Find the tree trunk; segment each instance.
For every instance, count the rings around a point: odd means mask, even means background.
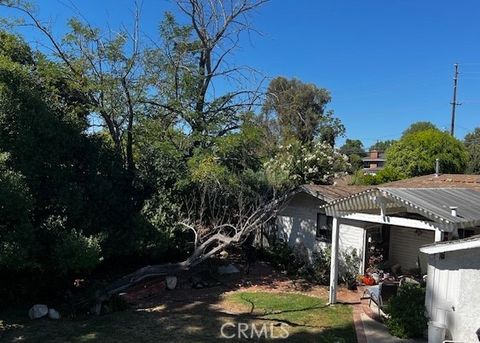
[[[139,269],[117,280],[96,295],[95,314],[100,314],[102,303],[110,298],[111,296],[123,291],[147,278],[174,275],[187,270],[197,265],[233,244],[243,244],[250,233],[262,227],[272,219],[281,206],[285,205],[290,193],[285,195],[256,210],[248,217],[244,217],[237,226],[226,224],[218,225],[212,229],[216,233],[197,246],[189,258],[184,261],[177,263],[166,264],[147,266]],[[232,235],[221,233],[225,229],[232,229],[236,233]],[[194,231],[193,227],[186,225]]]

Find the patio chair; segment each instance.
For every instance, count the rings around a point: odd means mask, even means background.
[[[389,301],[397,292],[399,287],[399,283],[390,283],[380,282],[378,285],[366,287],[364,292],[364,296],[367,294],[369,297],[369,307],[373,301],[377,305],[379,317],[381,316],[381,311],[385,308]]]

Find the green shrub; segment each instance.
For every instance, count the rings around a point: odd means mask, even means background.
[[[358,170],[352,177],[351,184],[358,185],[377,185],[381,184],[395,181],[400,180],[406,178],[406,176],[400,168],[394,168],[387,165],[385,168],[379,171],[374,175],[370,174],[366,174],[363,170]]]
[[[293,249],[289,246],[287,242],[282,241],[278,240],[273,243],[270,247],[265,250],[265,256],[266,260],[270,262],[274,267],[279,268],[284,270],[293,269],[292,264],[293,266]]]
[[[354,282],[359,272],[360,267],[362,260],[355,248],[352,248],[341,252],[341,256],[339,265],[340,271],[340,278],[341,282],[348,284]],[[330,269],[330,266],[327,268]]]
[[[300,277],[325,285],[329,284],[330,270],[330,249],[329,247],[313,253],[311,260],[307,259],[301,245],[293,249],[285,241],[277,241],[264,252],[265,259],[271,263],[275,267],[287,272],[287,274],[293,277]]]
[[[84,235],[81,231],[67,228],[64,218],[51,216],[42,226],[42,230],[47,231],[52,243],[49,254],[50,263],[50,267],[61,275],[66,276],[78,276],[90,273],[101,261],[101,251],[99,238],[91,236]]]
[[[66,235],[63,239],[58,241],[54,250],[54,256],[57,260],[57,264],[56,266],[62,274],[70,274],[68,273],[78,274],[91,272],[98,264],[101,260],[100,251],[100,247],[98,239],[93,237],[86,237],[80,232],[74,230]]]
[[[324,285],[328,285],[330,277],[330,270],[331,252],[330,247],[327,247],[313,254],[311,266],[312,270],[312,274],[313,280],[319,283]]]
[[[387,311],[389,315],[387,322],[387,326],[391,334],[403,338],[421,337],[426,329],[427,327],[427,319],[425,315],[425,288],[412,284],[404,284],[399,290],[396,296],[391,299],[387,307]]]
[[[34,233],[33,227],[31,221],[32,200],[28,188],[25,183],[24,177],[19,173],[14,171],[7,167],[8,158],[8,154],[0,152],[0,270],[8,269],[23,270],[27,268],[34,268],[36,265],[32,258],[32,252],[35,246],[33,237]]]

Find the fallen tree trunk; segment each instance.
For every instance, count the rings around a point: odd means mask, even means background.
[[[202,262],[231,245],[241,245],[251,233],[267,223],[273,218],[275,214],[285,202],[289,195],[286,195],[281,198],[273,201],[266,205],[256,210],[248,217],[243,220],[239,220],[238,225],[228,224],[223,224],[212,228],[213,234],[207,239],[196,247],[194,251],[190,257],[184,261],[176,263],[147,266],[139,269],[132,273],[128,274],[112,283],[102,291],[97,292],[96,297],[96,303],[92,311],[98,315],[101,311],[102,303],[108,300],[112,296],[125,290],[147,278],[175,275],[182,271],[186,271]],[[182,222],[182,224],[195,232],[197,238],[196,229],[191,225]],[[229,233],[224,231],[230,229]]]

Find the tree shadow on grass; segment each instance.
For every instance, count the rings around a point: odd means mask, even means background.
[[[316,327],[296,323],[288,320],[243,314],[229,314],[213,309],[211,305],[203,302],[196,302],[182,306],[163,306],[142,310],[129,310],[82,320],[69,320],[53,321],[46,319],[32,321],[20,319],[7,320],[3,323],[9,326],[0,337],[2,342],[130,342],[197,342],[246,341],[245,336],[257,340],[257,335],[250,330],[254,325],[258,332],[265,325],[266,331],[259,340],[266,341],[281,336],[280,325],[288,331],[289,337],[283,341],[294,342],[352,342],[355,338],[352,324],[330,327],[322,327],[321,323]],[[238,331],[244,322],[249,326],[245,334]],[[224,334],[232,339],[222,338],[221,327],[225,324]]]
[[[165,292],[146,301],[134,308],[97,317],[75,320],[63,319],[59,321],[44,319],[31,321],[26,317],[27,309],[6,313],[0,313],[0,342],[9,342],[144,342],[218,342],[263,341],[310,342],[356,342],[353,320],[327,323],[320,322],[308,323],[295,319],[296,312],[321,311],[326,307],[322,300],[312,306],[300,308],[294,306],[285,310],[259,313],[253,310],[259,307],[252,301],[251,310],[225,306],[225,293],[239,289],[243,283],[234,282],[224,283],[217,286],[203,289],[181,289]],[[254,284],[271,284],[272,280],[255,280]],[[351,313],[342,305],[338,305],[337,310]],[[288,338],[274,338],[286,336],[282,328],[288,330]],[[258,339],[258,333],[264,326],[266,328]],[[239,333],[239,327],[244,329],[247,324],[247,330]],[[224,326],[224,335],[232,338],[222,337],[222,326]],[[253,325],[257,331],[252,331]]]

